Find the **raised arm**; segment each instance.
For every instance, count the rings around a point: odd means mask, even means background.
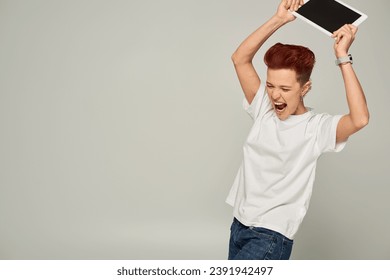
[[[234,64],[237,75],[246,98],[249,104],[251,103],[260,86],[261,81],[253,65],[252,60],[257,52],[268,38],[278,29],[285,24],[294,20],[296,18],[288,11],[296,11],[300,6],[304,4],[304,0],[283,0],[279,5],[276,14],[271,17],[271,18],[244,40],[233,54],[232,56],[232,60]]]
[[[339,65],[344,81],[347,101],[350,112],[342,117],[338,124],[336,135],[336,141],[337,143],[345,141],[353,134],[361,129],[368,124],[369,118],[369,113],[365,96],[362,88],[351,63],[344,63]],[[332,35],[335,39],[334,49],[337,58],[345,57],[348,56],[348,52],[351,45],[354,40],[357,31],[357,27],[352,25],[345,25]]]

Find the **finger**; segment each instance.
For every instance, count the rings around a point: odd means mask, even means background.
[[[341,32],[337,34],[336,40],[336,44],[338,44],[341,40],[343,38],[343,34]]]
[[[351,31],[350,27],[346,24],[347,25],[343,25],[340,29],[340,31],[350,33]]]
[[[355,35],[357,31],[357,27],[351,24],[347,24],[345,25],[341,28],[350,34],[354,37],[354,35]]]
[[[342,28],[342,27],[338,29],[339,30],[334,31],[332,37],[337,38],[339,33],[341,32]]]
[[[357,32],[358,30],[358,27],[354,25],[350,24],[348,26],[352,32],[354,36]]]
[[[285,9],[287,6],[287,4],[288,0],[282,0],[280,5],[284,7]]]
[[[336,38],[334,37],[338,37],[337,36],[338,31],[335,31],[333,32],[331,37]]]
[[[347,31],[343,29],[339,30],[336,34],[336,42],[337,44],[345,37],[348,32],[349,31]]]
[[[348,35],[353,36],[353,34],[349,26],[347,25],[345,25],[343,26],[333,33],[332,37],[335,38],[336,38],[337,42],[339,42],[341,38]]]
[[[346,30],[350,30],[349,26],[347,25],[349,24],[346,24],[342,26],[337,30],[334,32],[339,32],[343,30],[345,31]]]
[[[345,25],[343,28],[343,32],[345,32],[345,35],[353,39],[355,35],[356,31],[357,30],[349,25]]]
[[[297,0],[293,0],[291,3],[290,9],[291,11],[295,11],[296,9],[296,4]]]
[[[285,3],[285,7],[287,10],[290,9],[291,5],[293,0],[286,0]]]
[[[336,39],[337,40],[341,31],[341,29],[337,29],[339,30],[333,32],[332,37]]]
[[[294,7],[294,11],[297,11],[298,10],[300,6],[300,2],[302,1],[299,0],[295,0]]]
[[[340,44],[343,39],[344,39],[345,35],[345,33],[341,31],[339,32],[338,32],[336,37],[335,38],[335,43],[336,45]]]

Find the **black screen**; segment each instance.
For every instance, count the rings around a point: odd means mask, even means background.
[[[346,24],[351,24],[357,20],[361,15],[353,11],[339,3],[333,0],[311,0],[298,9],[297,13],[298,13],[330,32],[332,33],[337,30],[341,27]]]

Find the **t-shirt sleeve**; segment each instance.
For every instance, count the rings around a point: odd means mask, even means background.
[[[319,149],[321,153],[332,152],[339,152],[343,150],[346,144],[346,141],[341,143],[336,143],[336,137],[337,125],[343,115],[332,116],[327,114],[322,114],[319,121],[317,133],[317,144]]]
[[[243,107],[253,120],[257,119],[260,116],[264,114],[271,108],[271,104],[265,90],[265,87],[263,83],[261,83],[257,93],[251,103],[250,105],[246,99],[247,98],[244,98],[243,103]]]

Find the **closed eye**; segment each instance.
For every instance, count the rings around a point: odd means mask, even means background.
[[[280,88],[283,92],[287,92],[291,91],[291,88],[287,87],[280,87]],[[276,88],[275,87],[274,85],[270,84],[266,83],[268,84],[266,84],[267,88],[272,89]]]

